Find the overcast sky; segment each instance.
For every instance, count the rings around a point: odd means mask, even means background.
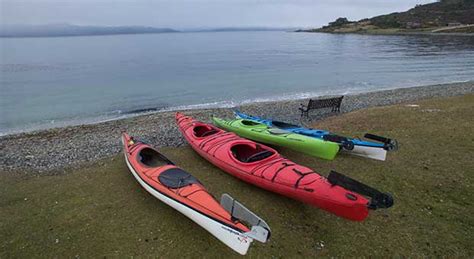
[[[404,11],[418,4],[433,2],[425,0],[296,0],[289,1],[279,0],[139,0],[0,0],[0,23],[5,24],[36,24],[67,23],[83,25],[140,25],[160,27],[185,28],[212,27],[241,26],[298,27],[307,27],[324,25],[338,17],[346,17],[352,20],[398,11]]]

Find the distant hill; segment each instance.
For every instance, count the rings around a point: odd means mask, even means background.
[[[299,31],[316,32],[351,33],[384,33],[427,32],[474,32],[474,0],[442,0],[437,2],[423,5],[418,5],[408,11],[400,12],[377,16],[369,19],[364,19],[357,21],[350,21],[342,16],[336,20],[321,28]]]
[[[279,31],[294,30],[294,28],[282,28],[262,27],[222,27],[220,28],[216,28],[206,29],[196,30],[194,31],[201,32],[223,32],[242,31]]]
[[[0,25],[0,37],[50,37],[73,36],[113,35],[126,34],[144,34],[161,33],[184,32],[227,32],[250,31],[291,31],[296,28],[283,28],[261,27],[226,27],[204,28],[176,30],[169,28],[160,28],[141,26],[83,26],[67,24],[50,24],[48,25]]]
[[[164,33],[179,32],[169,28],[160,28],[140,26],[84,26],[65,24],[50,24],[48,25],[0,25],[0,37],[48,37],[71,36],[81,36],[104,35],[131,34]]]

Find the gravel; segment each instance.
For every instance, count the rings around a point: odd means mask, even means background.
[[[125,130],[130,134],[157,147],[164,146],[180,147],[186,144],[176,126],[174,119],[174,112],[160,112],[153,114],[89,125],[73,126],[26,133],[15,134],[0,137],[0,172],[11,172],[26,175],[48,175],[65,173],[69,169],[95,162],[101,159],[113,156],[121,152],[120,135]],[[341,113],[372,107],[411,102],[423,99],[461,95],[474,92],[474,81],[467,82],[406,88],[348,95],[344,97],[341,109]],[[250,104],[238,107],[242,111],[252,114],[281,120],[292,123],[307,123],[328,116],[329,112],[310,111],[310,118],[301,120],[298,108],[300,103],[306,103],[307,99],[286,101],[266,102]],[[217,109],[189,110],[184,112],[203,121],[209,122],[211,115],[222,117],[233,117],[232,109],[225,108]]]

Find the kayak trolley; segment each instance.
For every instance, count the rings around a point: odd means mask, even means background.
[[[388,151],[394,151],[398,150],[398,144],[397,140],[388,138],[381,136],[376,135],[368,133],[367,132],[364,136],[365,138],[380,142],[384,143],[384,149]]]

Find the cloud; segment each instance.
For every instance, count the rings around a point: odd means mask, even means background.
[[[31,24],[70,23],[88,25],[145,25],[149,26],[183,28],[190,27],[245,26],[320,26],[341,16],[347,17],[354,20],[386,13],[405,10],[412,7],[416,4],[432,2],[420,0],[322,0],[318,1],[302,0],[285,1],[280,0],[142,0],[0,0],[1,24],[12,24],[26,23]]]

